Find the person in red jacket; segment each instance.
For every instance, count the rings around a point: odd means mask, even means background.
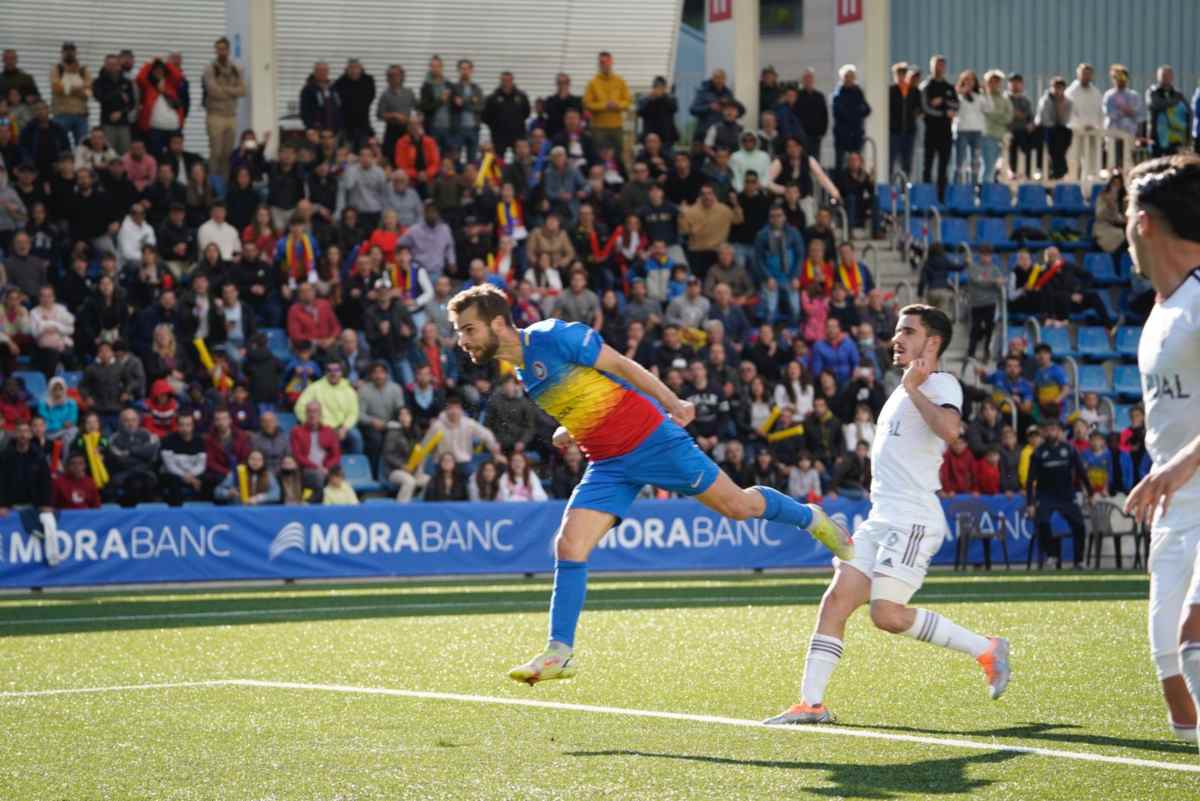
[[[982,458],[977,461],[976,465],[977,487],[978,492],[984,495],[997,495],[1001,493],[1000,452],[996,446],[990,446],[986,450]]]
[[[166,57],[155,57],[141,68],[136,78],[141,104],[136,126],[148,140],[148,149],[156,158],[165,152],[170,135],[180,130],[184,122],[184,103],[180,95],[180,89],[183,79],[182,71]]]
[[[209,486],[215,486],[221,483],[237,465],[244,463],[252,449],[249,435],[234,425],[231,412],[226,408],[219,408],[214,412],[212,426],[205,439],[206,460],[205,481]]]
[[[320,402],[312,401],[305,408],[305,424],[292,429],[289,439],[291,453],[303,473],[305,486],[315,488],[323,487],[328,470],[335,465],[340,464],[341,451],[339,439],[336,431],[330,427],[322,424]]]
[[[394,161],[396,168],[401,169],[408,175],[413,187],[424,194],[422,187],[432,183],[440,171],[440,156],[437,143],[432,137],[424,133],[421,121],[414,117],[409,124],[408,131],[397,139],[394,152]]]
[[[969,449],[966,439],[960,435],[950,446],[945,454],[940,472],[943,496],[951,496],[961,494],[979,494],[976,461]]]
[[[52,495],[51,504],[56,510],[100,508],[101,503],[99,492],[94,481],[88,473],[86,459],[83,453],[77,452],[69,457],[65,471],[55,478],[52,485]]]
[[[308,340],[316,344],[318,348],[324,351],[334,347],[341,332],[341,326],[329,301],[316,297],[315,287],[311,284],[302,284],[297,291],[297,300],[288,311],[287,320],[287,332],[294,349],[297,342]]]

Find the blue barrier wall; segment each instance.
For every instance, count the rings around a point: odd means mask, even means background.
[[[347,507],[294,506],[251,508],[187,507],[63,512],[54,539],[65,560],[54,568],[46,565],[42,541],[24,530],[16,514],[0,519],[0,586],[17,587],[144,582],[548,572],[553,566],[551,543],[564,507],[563,502],[513,503],[372,504]],[[602,571],[719,570],[828,566],[827,550],[793,528],[759,520],[734,522],[710,512],[694,500],[637,502],[621,526],[608,534],[592,556],[591,567]],[[1022,498],[958,498],[944,502],[952,531],[934,563],[954,562],[956,521],[968,515],[983,531],[1003,531],[1013,561],[1025,560],[1031,526],[1024,516]],[[868,502],[839,499],[825,503],[826,510],[852,528],[869,514]],[[976,556],[981,544],[971,544]]]

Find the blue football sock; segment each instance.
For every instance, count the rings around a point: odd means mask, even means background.
[[[554,587],[551,601],[549,639],[560,642],[573,648],[575,630],[585,601],[587,581],[587,563],[579,561],[557,560],[555,568]]]
[[[759,485],[753,488],[763,496],[765,503],[765,508],[761,518],[806,529],[811,525],[813,516],[811,510],[805,505],[771,487]]]

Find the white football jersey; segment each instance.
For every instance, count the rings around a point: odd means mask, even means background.
[[[1186,445],[1200,436],[1200,267],[1164,301],[1155,305],[1143,329],[1138,351],[1138,359],[1146,418],[1146,446],[1155,468],[1162,467]],[[1200,525],[1200,473],[1173,495],[1167,514],[1156,522],[1155,531],[1174,532]]]
[[[870,497],[872,505],[869,517],[902,526],[927,521],[944,523],[944,514],[936,493],[940,488],[940,470],[946,443],[926,423],[904,387],[900,386],[892,393],[880,413],[871,450],[872,479]],[[963,398],[961,385],[950,373],[934,372],[926,380],[919,389],[937,406],[952,406],[961,413]]]

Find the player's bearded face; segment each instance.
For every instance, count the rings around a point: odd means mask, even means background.
[[[467,349],[474,363],[479,364],[487,364],[495,359],[500,346],[499,336],[489,327],[482,326],[478,341],[469,345]]]

